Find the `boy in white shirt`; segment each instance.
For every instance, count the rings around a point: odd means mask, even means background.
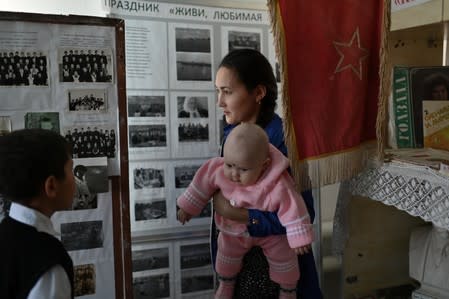
[[[4,136],[0,136],[0,195],[13,202],[8,216],[0,223],[0,254],[3,258],[0,270],[0,298],[15,298],[73,298],[73,263],[62,244],[55,236],[56,233],[50,219],[54,212],[71,208],[75,190],[75,182],[72,170],[73,166],[71,147],[63,137],[53,131],[38,129],[26,129],[16,131]]]

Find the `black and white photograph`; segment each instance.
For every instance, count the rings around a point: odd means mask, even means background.
[[[156,275],[140,277],[133,277],[133,299],[147,299],[166,298],[170,298],[171,294],[170,293],[170,285],[169,274],[163,274],[159,275]]]
[[[68,90],[68,108],[69,112],[84,112],[82,113],[91,112],[97,113],[100,112],[107,112],[107,94],[106,90],[102,89],[88,89],[86,90],[82,89],[75,90]]]
[[[113,58],[111,49],[59,49],[58,53],[59,63],[59,78],[60,82],[81,83],[108,83],[113,81],[113,64],[112,60]]]
[[[208,110],[208,96],[178,96],[177,98],[178,114],[178,118],[188,119],[195,118],[207,118],[209,113]]]
[[[181,123],[178,127],[178,131],[179,141],[180,143],[185,142],[205,142],[209,141],[209,124],[207,123]]]
[[[228,32],[228,46],[229,52],[239,49],[251,49],[256,50],[260,52],[261,50],[261,33],[257,32],[249,32],[235,31],[233,30]]]
[[[64,137],[67,139],[72,146],[73,156],[75,158],[84,158],[103,157],[114,158],[116,155],[116,136],[115,129],[111,127],[98,126],[94,125],[90,126],[76,127],[69,127],[65,129]]]
[[[212,81],[212,72],[211,68],[212,64],[211,45],[211,32],[209,29],[191,28],[175,28],[176,44],[176,51],[177,81]]]
[[[185,245],[180,246],[180,264],[181,269],[185,269],[202,267],[211,265],[210,248],[209,243],[203,243],[199,244]]]
[[[144,189],[161,188],[165,187],[164,171],[163,169],[149,168],[137,168],[133,170],[134,182],[134,189],[138,190],[139,189]]]
[[[187,188],[190,183],[192,180],[196,172],[199,168],[201,165],[197,164],[199,165],[182,165],[176,166],[174,167],[175,177],[175,187],[178,188]]]
[[[207,290],[214,290],[214,275],[210,266],[207,270],[203,269],[199,269],[181,270],[181,291],[184,295],[184,293],[189,293],[202,291]]]
[[[133,148],[154,147],[167,147],[167,132],[166,125],[129,125],[129,147]]]
[[[73,168],[76,186],[72,209],[74,210],[95,209],[98,205],[98,193],[104,193],[109,191],[109,183],[107,171],[107,161],[105,157],[101,158],[74,159],[74,170]]]
[[[152,199],[150,202],[146,201],[136,201],[134,205],[135,215],[135,221],[142,221],[149,220],[162,219],[167,218],[167,214],[166,199],[164,198],[160,198],[158,199]]]
[[[137,96],[128,96],[128,117],[166,117],[166,111],[165,96],[161,96],[157,95],[151,96],[147,95],[143,96]]]
[[[165,248],[158,248],[132,251],[132,271],[135,272],[151,270],[166,268],[169,268],[170,265],[169,260],[169,250],[166,246]]]
[[[47,66],[48,65],[47,56],[42,52],[37,50],[33,51],[13,50],[4,50],[0,52],[0,87],[13,86],[29,87],[30,86],[49,86],[49,72]]]
[[[104,238],[103,233],[103,226],[102,221],[88,221],[84,222],[61,223],[61,241],[66,249],[68,251],[83,250],[90,249],[99,248],[103,247],[103,242]]]
[[[55,132],[60,133],[60,129],[59,112],[30,112],[25,114],[25,128],[29,129],[36,128],[50,130]]]
[[[96,293],[96,279],[95,268],[94,264],[86,264],[82,265],[78,265],[74,266],[74,297],[89,295]]]
[[[12,131],[11,117],[9,116],[0,116],[0,136],[6,135]]]

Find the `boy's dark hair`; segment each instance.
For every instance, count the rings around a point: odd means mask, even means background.
[[[239,79],[245,86],[248,91],[252,91],[259,85],[265,86],[266,90],[266,95],[261,101],[261,108],[258,116],[257,123],[263,127],[272,119],[276,106],[276,100],[278,95],[277,82],[271,65],[264,55],[259,52],[259,51],[251,49],[239,49],[230,52],[223,58],[219,66],[219,67],[225,67],[235,71]]]
[[[26,201],[31,198],[37,196],[42,192],[43,184],[48,177],[53,175],[58,179],[64,179],[65,176],[64,167],[67,161],[71,158],[72,154],[70,145],[62,136],[55,132],[41,129],[24,129],[15,131],[9,134],[0,137],[0,194],[13,201]]]

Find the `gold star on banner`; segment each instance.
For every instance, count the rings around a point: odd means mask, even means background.
[[[367,49],[361,47],[360,42],[359,32],[359,28],[357,27],[350,40],[348,43],[339,42],[335,41],[333,43],[336,50],[340,56],[340,59],[335,69],[334,74],[341,72],[347,69],[351,69],[358,77],[362,81],[362,61],[368,57],[368,53]]]

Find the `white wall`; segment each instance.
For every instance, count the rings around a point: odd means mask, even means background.
[[[69,14],[95,16],[106,16],[107,12],[103,10],[102,5],[105,0],[0,0],[0,11],[10,11],[35,13],[58,14]],[[153,2],[170,2],[182,4],[191,4],[215,6],[257,9],[266,9],[266,0],[246,0],[242,1],[222,0],[171,0],[165,0]]]
[[[7,11],[26,12],[35,13],[58,14],[68,15],[69,14],[81,15],[98,16],[105,16],[106,12],[102,8],[103,0],[0,0],[0,11]]]

